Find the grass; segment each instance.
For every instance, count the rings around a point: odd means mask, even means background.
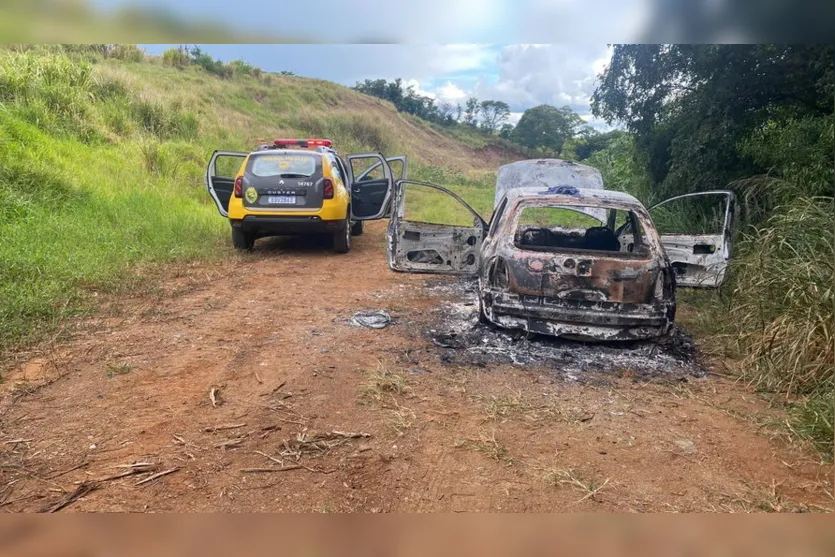
[[[111,378],[115,376],[129,374],[133,368],[130,364],[124,363],[122,364],[108,364],[106,374],[107,378]]]
[[[555,487],[560,487],[564,485],[569,486],[583,494],[582,498],[578,500],[575,504],[583,501],[587,499],[596,500],[595,497],[604,489],[611,484],[609,478],[601,480],[584,476],[571,467],[567,469],[552,469],[547,471],[543,478],[546,483]]]
[[[214,149],[247,150],[264,139],[280,136],[324,136],[333,139],[342,153],[380,149],[389,154],[408,153],[415,175],[436,177],[467,188],[486,185],[473,150],[451,138],[401,117],[391,105],[325,81],[255,72],[223,79],[193,65],[180,69],[163,65],[159,58],[136,55],[130,48],[106,56],[92,46],[34,46],[0,47],[0,262],[0,354],[40,340],[71,317],[96,308],[94,293],[126,291],[140,283],[135,269],[178,261],[229,258],[228,225],[218,214],[203,186],[203,171]]]
[[[501,462],[509,466],[514,462],[507,447],[498,441],[494,431],[488,432],[483,430],[479,432],[479,437],[474,439],[465,439],[456,444],[456,448],[479,452],[498,462]]]
[[[408,389],[405,379],[402,375],[392,371],[386,367],[380,362],[377,368],[372,371],[368,372],[367,380],[361,385],[361,397],[368,398],[378,401],[382,400],[385,395],[398,395],[406,393]]]

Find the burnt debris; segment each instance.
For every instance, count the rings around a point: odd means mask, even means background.
[[[469,279],[459,279],[435,284],[429,288],[452,295],[452,299],[439,308],[425,335],[435,348],[441,363],[488,367],[492,365],[507,364],[523,367],[543,367],[563,375],[566,380],[582,380],[588,372],[628,375],[638,378],[649,378],[662,376],[701,377],[707,372],[699,362],[696,346],[691,336],[677,327],[670,336],[662,341],[642,340],[614,342],[581,342],[543,335],[532,335],[523,331],[502,329],[479,319],[476,281]]]

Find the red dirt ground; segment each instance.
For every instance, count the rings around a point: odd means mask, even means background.
[[[233,259],[227,266],[194,265],[166,271],[157,291],[110,300],[98,317],[79,323],[71,341],[36,352],[5,374],[0,426],[0,508],[13,512],[62,508],[70,511],[774,511],[832,509],[831,470],[810,454],[759,427],[764,420],[777,418],[746,386],[712,374],[703,379],[642,381],[609,375],[591,384],[568,383],[547,369],[498,366],[485,368],[445,365],[420,333],[444,295],[423,286],[431,277],[390,272],[384,258],[384,223],[373,223],[348,255],[337,255],[306,240],[261,240],[254,253]],[[379,331],[349,325],[351,315],[362,309],[386,309],[397,322]],[[138,485],[151,471],[113,479],[134,462],[150,462],[153,473],[175,471]],[[364,437],[348,438],[336,433],[362,433]]]

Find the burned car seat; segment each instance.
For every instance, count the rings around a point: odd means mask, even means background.
[[[592,227],[587,229],[585,235],[585,249],[601,251],[620,251],[620,244],[615,233],[608,227],[600,226],[602,227]]]

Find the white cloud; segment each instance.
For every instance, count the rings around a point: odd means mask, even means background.
[[[418,80],[414,79],[408,79],[404,80],[404,84],[405,88],[412,87],[417,94],[423,96],[428,97],[434,99],[438,97],[435,93],[428,91],[422,89]]]
[[[549,104],[560,107],[567,105],[579,113],[588,112],[590,99],[602,60],[608,60],[606,45],[511,45],[502,49],[499,55],[498,77],[493,80],[482,79],[475,87],[475,93],[479,98],[501,100],[509,103],[513,111],[519,111],[541,104]]]
[[[468,92],[462,89],[450,81],[448,81],[437,89],[437,95],[439,99],[448,102],[456,103],[464,101],[469,96]]]
[[[511,112],[508,120],[510,124],[515,125],[513,126],[517,125],[523,114],[523,112]]]

